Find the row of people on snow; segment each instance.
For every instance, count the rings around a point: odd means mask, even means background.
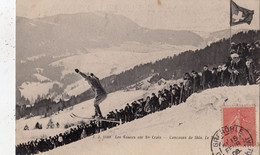
[[[47,129],[52,129],[56,127],[57,128],[61,127],[60,126],[59,122],[58,121],[55,125],[54,123],[51,118],[48,123],[47,124],[46,130]],[[43,128],[42,125],[42,123],[41,125],[38,121],[35,125],[34,129],[42,129]],[[24,126],[24,130],[30,130],[29,126],[27,124]]]
[[[260,64],[259,66],[260,50],[259,41],[251,44],[242,43],[236,44],[232,43],[230,50],[230,56],[224,64],[217,67],[214,67],[210,70],[208,66],[204,65],[202,73],[200,74],[194,71],[190,73],[185,73],[184,78],[183,77],[184,82],[180,84],[181,90],[182,90],[181,95],[184,101],[185,101],[187,97],[191,95],[192,93],[207,89],[208,88],[212,88],[222,86],[233,86],[251,84],[255,84],[256,80],[259,75],[259,70]]]
[[[93,121],[92,121],[88,124],[83,124],[79,125],[75,128],[72,128],[64,133],[57,134],[56,136],[46,138],[42,138],[27,142],[28,143],[22,143],[16,146],[16,155],[25,155],[36,154],[41,152],[45,152],[51,150],[60,146],[68,144],[74,142],[78,140],[94,134],[98,132],[99,131],[97,125],[98,124]]]

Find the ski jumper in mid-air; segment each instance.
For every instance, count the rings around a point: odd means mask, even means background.
[[[77,69],[75,69],[75,72],[79,74],[84,78],[85,78],[91,87],[92,89],[95,93],[94,105],[95,109],[95,116],[94,114],[93,118],[101,118],[103,117],[100,109],[99,104],[106,99],[107,95],[106,91],[105,90],[102,86],[98,78],[92,73],[87,73],[85,74],[81,72]]]

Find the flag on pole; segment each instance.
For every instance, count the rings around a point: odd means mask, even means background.
[[[230,26],[232,26],[245,23],[250,24],[253,18],[254,10],[249,10],[245,8],[239,6],[234,2],[231,0],[230,5]]]

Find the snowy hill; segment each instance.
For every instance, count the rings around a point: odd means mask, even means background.
[[[60,84],[57,82],[47,82],[43,83],[39,82],[27,82],[23,83],[19,88],[20,88],[21,95],[27,98],[31,101],[35,101],[39,95],[39,97],[42,97],[47,96],[48,92],[49,94],[49,89],[53,87],[54,84]]]
[[[71,154],[73,151],[73,154],[99,154],[103,153],[108,154],[120,154],[124,153],[131,154],[154,154],[200,154],[201,150],[204,150],[205,154],[211,154],[210,149],[210,138],[205,140],[205,136],[211,137],[217,129],[221,128],[222,120],[221,110],[222,106],[245,105],[256,105],[256,109],[259,109],[259,85],[255,85],[253,86],[226,87],[211,89],[198,94],[194,94],[184,103],[176,107],[171,108],[147,116],[143,118],[106,131],[94,136],[96,137],[111,136],[111,139],[101,139],[90,137],[68,145],[53,150],[44,154],[51,154],[49,155],[60,154]],[[185,140],[180,138],[185,136],[202,137],[202,139]],[[150,139],[137,139],[138,136],[150,136]],[[259,110],[256,110],[256,120],[259,120]],[[259,154],[257,147],[252,154]],[[179,137],[179,139],[170,139],[174,137]],[[116,137],[121,136],[121,139],[116,139]]]
[[[42,96],[53,95],[48,92],[49,89],[53,88],[53,84],[58,84],[63,91],[60,95],[64,94],[73,95],[78,95],[90,88],[86,81],[79,76],[75,74],[74,69],[79,68],[83,72],[92,72],[96,75],[101,79],[109,76],[114,74],[118,74],[133,67],[137,65],[155,61],[181,52],[188,49],[192,49],[192,47],[169,47],[164,49],[164,51],[142,52],[121,51],[113,48],[104,50],[100,49],[91,50],[91,52],[86,54],[81,54],[64,58],[53,62],[48,65],[49,69],[49,72],[51,72],[53,68],[62,68],[61,72],[57,80],[52,80],[48,77],[41,75],[44,73],[38,73],[39,69],[36,70],[37,73],[33,74],[32,77],[34,81],[29,81],[23,82],[20,86],[21,95],[27,98],[31,101],[34,101],[38,95]],[[57,96],[54,100],[59,100],[61,96]],[[32,90],[38,90],[36,91],[30,91]]]
[[[72,72],[74,72],[74,68],[78,68],[83,72],[92,72],[96,75],[101,79],[110,75],[114,74],[118,74],[124,71],[134,67],[135,65],[142,64],[150,62],[155,62],[155,61],[171,55],[176,54],[180,52],[179,50],[173,51],[169,50],[162,53],[160,52],[142,53],[126,51],[115,51],[101,50],[99,51],[91,52],[91,53],[74,56],[70,57],[54,62],[49,65],[54,66],[63,66],[65,70],[61,71],[63,76]]]
[[[215,31],[215,32],[199,31],[193,31],[202,37],[203,39],[204,37],[204,45],[210,45],[212,43],[222,39],[226,39],[230,38],[230,29],[222,29],[224,30]],[[233,29],[231,32],[232,35],[240,32],[245,32],[250,30],[248,29]]]
[[[197,151],[200,152],[196,148],[207,150],[210,155],[210,139],[178,140],[168,138],[171,136],[199,136],[204,138],[206,136],[211,137],[221,126],[222,117],[221,112],[222,106],[243,105],[255,105],[257,110],[259,107],[259,85],[254,85],[250,86],[222,87],[219,88],[209,89],[200,93],[196,93],[189,97],[187,101],[179,105],[144,117],[144,118],[136,120],[108,130],[97,135],[96,136],[108,135],[113,137],[110,139],[94,139],[90,137],[84,139],[68,145],[53,150],[46,153],[47,154],[57,154],[67,152],[67,154],[71,154],[71,152],[78,154],[99,154],[101,150],[94,146],[98,143],[98,147],[102,147],[102,152],[107,152],[107,154],[114,154],[114,151],[120,148],[124,148],[124,151],[131,152],[130,154],[144,154],[152,150],[140,149],[149,146],[149,149],[155,148],[153,149],[154,154],[161,152],[163,154],[167,154],[176,148],[182,146],[176,154],[191,154]],[[111,110],[123,108],[127,103],[148,95],[161,89],[167,85],[162,86],[155,86],[146,91],[145,90],[131,91],[125,92],[121,91],[110,94],[101,106],[102,111],[106,114]],[[22,119],[16,121],[17,143],[21,142],[21,138],[26,141],[45,136],[46,137],[65,131],[65,129],[47,129],[23,131],[22,129],[26,123],[31,129],[35,124],[38,121],[43,124],[43,128],[45,128],[49,118],[40,119],[39,117],[34,117],[26,120]],[[91,101],[87,101],[77,105],[71,110],[67,109],[60,113],[51,117],[54,122],[60,121],[58,122],[63,125],[67,123],[77,123],[78,119],[73,119],[68,115],[72,112],[87,117],[92,116],[94,109]],[[123,136],[150,136],[161,137],[161,140],[134,140],[124,139]],[[256,112],[256,120],[259,120],[259,109]],[[114,136],[121,136],[123,139],[115,139]],[[173,146],[173,148],[164,146],[165,144]],[[187,145],[191,148],[189,149],[183,148]]]

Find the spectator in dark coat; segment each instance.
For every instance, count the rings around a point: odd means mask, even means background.
[[[140,105],[137,110],[135,114],[135,118],[138,118],[136,119],[144,117],[146,114],[147,116],[147,114],[141,106],[142,105]]]
[[[237,51],[238,56],[239,54],[240,60],[241,58],[244,62],[247,55],[248,56],[249,53],[247,43],[241,43],[243,44],[239,44]]]
[[[218,87],[221,86],[221,77],[222,71],[222,67],[223,66],[219,65],[217,71],[217,85]]]
[[[255,68],[256,68],[252,58],[248,57],[247,58],[246,64],[248,71],[248,80],[249,84],[255,84],[256,83],[255,72]]]
[[[160,110],[166,109],[168,104],[167,98],[166,98],[165,94],[161,94],[158,96],[159,98]]]
[[[170,107],[173,105],[177,105],[176,92],[177,91],[173,88],[172,90],[171,88],[171,100]]]
[[[174,90],[175,88],[175,95],[178,100],[180,99],[180,87],[176,84],[174,84],[173,87]]]
[[[173,105],[178,105],[180,102],[180,89],[177,84],[174,84],[172,91],[173,99]]]
[[[154,112],[159,110],[159,98],[154,94],[156,93],[152,93],[151,102],[152,107],[152,111]]]
[[[131,108],[129,104],[127,104],[124,110],[125,112],[125,121],[127,122],[131,121],[131,115],[133,115],[132,110],[132,106]]]
[[[146,104],[146,101],[142,98],[137,101],[141,104],[141,106],[143,110]]]
[[[184,89],[182,97],[183,97],[183,101],[185,102],[187,98],[191,95],[192,91],[193,82],[193,78],[191,77],[189,73],[185,73],[184,78],[184,83],[183,81],[184,87]]]
[[[218,81],[217,68],[215,67],[214,66],[212,70],[212,74],[211,87],[213,88],[218,86]]]
[[[60,125],[57,121],[56,126],[58,129]]]
[[[259,61],[260,55],[260,41],[259,40],[255,42],[255,46],[256,47],[252,48],[251,53],[252,51],[252,58],[256,68],[258,69],[257,72],[259,70],[260,66],[260,59]]]
[[[192,92],[194,93],[199,91],[200,89],[201,78],[199,74],[198,73],[194,71],[192,74],[193,82]]]
[[[39,129],[40,127],[40,125],[38,121],[35,126],[35,129]]]
[[[247,68],[245,62],[241,59],[240,58],[238,54],[232,54],[231,57],[232,58],[231,65],[229,67],[229,71],[231,74],[231,81],[232,85],[246,85],[247,83]]]
[[[171,101],[171,94],[169,90],[168,89],[164,89],[163,93],[164,91],[164,96],[165,96],[168,103],[172,102]]]
[[[232,51],[236,52],[238,48],[238,44],[237,46],[234,42],[231,43],[230,52]]]
[[[180,82],[180,96],[179,103],[185,102],[184,101],[184,87],[183,82]]]
[[[24,130],[29,130],[29,128],[27,124],[26,124],[24,128]]]
[[[123,122],[121,123],[125,123],[125,111],[122,109],[120,109],[119,112],[121,121]]]
[[[146,101],[146,103],[144,107],[144,111],[147,113],[151,113],[152,112],[151,107],[151,105],[150,96],[147,96]]]
[[[120,113],[119,113],[117,109],[115,109],[115,120],[118,121],[121,119]]]
[[[141,106],[142,109],[142,107],[141,104],[140,104],[139,104],[135,101],[131,103],[132,111],[134,114],[135,114],[139,107],[139,105]],[[139,101],[140,101],[140,100],[139,99]]]
[[[229,86],[230,82],[230,75],[231,75],[229,71],[228,72],[228,68],[226,64],[224,66],[223,64],[221,75],[221,86]]]
[[[203,88],[203,90],[204,90],[211,87],[212,73],[208,70],[208,66],[206,65],[205,64],[203,70],[202,75],[201,84]]]

